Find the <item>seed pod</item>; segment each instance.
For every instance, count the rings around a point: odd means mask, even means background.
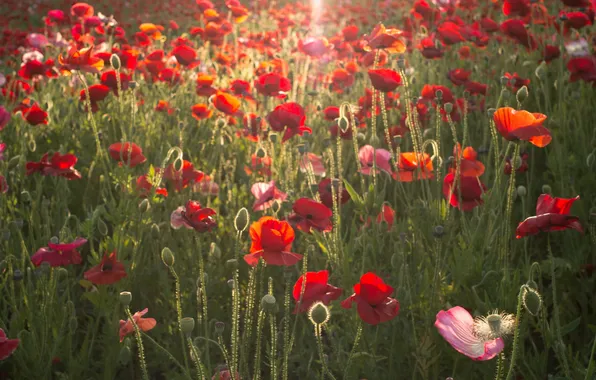
[[[132,300],[132,295],[131,293],[127,291],[124,291],[119,294],[119,299],[121,304],[125,306],[128,306]]]
[[[525,186],[518,186],[517,191],[517,195],[520,197],[525,197],[527,194],[527,190]]]
[[[195,321],[194,318],[189,317],[181,318],[180,325],[182,332],[188,336],[192,333],[193,330],[195,325]]]

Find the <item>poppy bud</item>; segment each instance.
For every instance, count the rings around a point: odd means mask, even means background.
[[[517,191],[517,195],[520,197],[525,197],[527,194],[527,190],[525,186],[518,186]]]
[[[218,322],[215,322],[215,330],[218,335],[219,335],[223,334],[225,327],[225,323],[220,321],[216,321]]]
[[[145,198],[139,203],[138,207],[140,212],[143,213],[147,212],[151,207],[149,200]]]
[[[396,253],[394,253],[391,258],[390,261],[391,265],[394,269],[398,269],[399,265],[399,255]]]
[[[360,142],[363,142],[365,139],[366,138],[364,134],[362,133],[358,133],[356,137],[358,138],[356,139]]]
[[[393,137],[393,140],[395,144],[399,146],[400,145],[402,140],[402,136],[401,135],[397,135]]]
[[[108,228],[105,222],[100,218],[97,221],[97,226],[98,230],[102,236],[106,236],[108,233]]]
[[[545,64],[545,62],[542,62],[535,70],[535,76],[539,79],[545,78],[544,77],[546,73]]]
[[[370,140],[370,145],[372,145],[374,147],[378,146],[380,141],[377,135],[371,135]]]
[[[131,90],[135,90],[137,88],[138,84],[136,81],[130,81],[129,83],[129,87]]]
[[[235,283],[233,279],[229,279],[227,282],[228,287],[233,290],[236,286],[235,287]]]
[[[308,316],[311,322],[315,325],[322,325],[328,322],[330,318],[329,308],[321,302],[317,302],[313,305],[312,305],[308,311]]]
[[[443,96],[443,91],[439,89],[435,91],[435,95],[438,100],[442,100]]]
[[[31,197],[29,192],[25,190],[21,192],[21,201],[26,204],[32,203],[31,202]]]
[[[235,270],[239,267],[238,260],[236,259],[230,259],[226,261],[226,266],[228,269]]]
[[[589,168],[592,167],[595,161],[596,157],[595,158],[594,152],[593,152],[589,154],[586,159],[586,163]]]
[[[276,143],[278,141],[278,137],[277,133],[270,133],[269,135],[269,139],[272,143]]]
[[[50,263],[46,261],[45,261],[40,264],[40,268],[42,272],[43,273],[45,274],[49,272],[51,267]]]
[[[406,66],[405,63],[405,59],[401,57],[397,60],[397,66],[398,68],[403,70],[403,68],[404,70]]]
[[[453,104],[451,103],[445,103],[444,106],[445,111],[450,114],[453,110]]]
[[[110,63],[113,69],[118,70],[121,68],[121,61],[118,55],[114,54],[112,54],[110,58]]]
[[[542,193],[550,194],[552,193],[552,189],[550,185],[546,184],[545,183],[542,187]]]
[[[342,132],[347,132],[349,128],[349,122],[347,118],[343,117],[338,119],[338,125]]]
[[[221,118],[219,118],[218,120],[217,118],[216,124],[218,128],[222,128],[226,126],[227,122],[225,119]]]
[[[255,154],[258,158],[264,158],[266,155],[266,151],[261,147],[259,147]]]
[[[67,269],[63,267],[58,267],[56,271],[57,276],[59,279],[63,278],[67,278],[68,276],[68,271]]]
[[[183,333],[189,336],[192,332],[194,328],[195,324],[195,322],[194,318],[189,317],[185,317],[180,320],[180,327]]]
[[[509,97],[509,92],[507,88],[503,88],[501,91],[501,94],[500,94],[503,99],[508,99]]]
[[[487,111],[487,113],[488,117],[492,119],[494,114],[496,111],[496,109],[494,108],[489,108]]]
[[[274,296],[269,294],[267,294],[262,298],[261,303],[261,307],[264,311],[272,313],[275,312],[276,306],[276,300]]]
[[[123,345],[120,350],[119,355],[119,360],[120,364],[124,366],[127,365],[130,360],[132,356],[131,350],[130,349],[127,345]]]
[[[311,184],[310,187],[312,192],[315,193],[318,191],[318,184]]]
[[[169,248],[165,246],[162,250],[161,255],[162,260],[164,264],[168,267],[169,267],[175,264],[174,263],[175,259],[173,254]]]
[[[15,168],[19,163],[20,159],[20,155],[17,155],[13,157],[9,160],[8,167],[8,169],[9,171]]]
[[[156,240],[160,238],[160,226],[155,223],[153,223],[151,227],[151,236]]]
[[[248,225],[250,221],[250,216],[248,210],[245,208],[243,208],[238,211],[234,220],[234,226],[237,232],[244,232],[248,226]]]
[[[542,298],[538,292],[534,289],[524,284],[522,292],[522,301],[523,305],[527,312],[534,316],[537,316],[542,306]]]
[[[312,97],[314,97],[318,96],[319,93],[316,91],[310,90],[312,91],[308,91],[307,94],[308,95]]]
[[[215,257],[213,258],[219,259],[221,256],[221,250],[217,245],[216,243],[212,242],[210,245],[210,250],[209,252],[210,256]]]
[[[434,227],[433,232],[433,236],[437,238],[439,238],[443,236],[445,232],[445,230],[443,226],[442,225],[438,225]]]
[[[527,99],[528,95],[528,88],[524,85],[518,90],[516,94],[516,98],[519,103],[522,103]]]
[[[120,303],[124,306],[129,306],[132,300],[132,295],[131,293],[127,291],[122,291],[124,292],[120,292],[119,297]]]
[[[18,269],[15,269],[13,272],[13,279],[14,281],[18,281],[22,280],[24,276],[23,275],[22,271]]]
[[[500,82],[502,86],[506,86],[509,82],[509,78],[505,76],[503,76],[500,78]]]
[[[426,128],[423,133],[423,137],[426,139],[430,139],[432,136],[433,132],[434,132],[432,128]]]
[[[55,236],[54,236],[50,238],[50,242],[54,244],[59,244],[59,238]]]
[[[297,146],[299,153],[303,154],[307,152],[308,150],[308,145],[306,144],[300,144]]]

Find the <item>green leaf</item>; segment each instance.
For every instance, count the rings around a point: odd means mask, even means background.
[[[581,321],[581,317],[579,317],[577,318],[571,322],[561,327],[561,332],[560,330],[561,336],[563,336],[574,331],[579,326]]]
[[[349,194],[351,198],[359,209],[363,209],[364,207],[364,200],[349,183],[344,179],[344,185]]]

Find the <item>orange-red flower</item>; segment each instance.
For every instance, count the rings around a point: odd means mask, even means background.
[[[129,165],[131,168],[136,166],[146,161],[146,157],[143,155],[142,150],[137,144],[128,142],[122,143],[113,143],[109,148],[109,153],[112,158],[117,161],[122,165],[123,164]]]
[[[523,110],[517,111],[513,108],[509,107],[504,107],[496,110],[493,117],[496,127],[499,132],[506,140],[513,141],[521,140],[528,141],[538,147],[545,147],[552,141],[551,132],[541,124],[547,119],[546,115],[539,113],[533,113]]]
[[[429,179],[433,178],[433,165],[430,156],[426,153],[420,154],[417,158],[415,152],[405,152],[400,154],[398,172],[395,179],[401,182],[411,182],[415,180],[425,179]]]
[[[230,94],[220,91],[218,91],[211,99],[212,103],[217,110],[231,116],[236,114],[239,110],[241,105],[241,101],[236,97]]]
[[[322,302],[326,305],[328,305],[334,300],[338,299],[343,290],[332,285],[328,284],[329,273],[326,269],[318,272],[308,272],[301,276],[294,285],[292,295],[296,303],[296,305],[293,314],[306,312],[316,302]]]
[[[142,318],[148,311],[147,307],[141,311],[136,312],[133,316],[133,320],[140,330],[146,332],[152,329],[156,326],[156,320],[152,318]],[[120,324],[119,331],[120,342],[124,341],[124,337],[133,333],[135,328],[129,318],[125,321],[120,319],[119,326]]]
[[[292,243],[295,237],[293,228],[285,221],[281,221],[274,218],[266,216],[261,218],[250,226],[250,235],[252,242],[250,249],[250,253],[244,256],[244,260],[251,266],[256,266],[261,257],[268,265],[281,266],[290,266],[295,264],[302,259],[302,255],[291,252]]]
[[[406,51],[406,44],[403,36],[403,32],[400,30],[392,28],[387,29],[382,23],[379,23],[373,30],[370,36],[366,37],[367,43],[364,47],[365,52],[378,49],[383,49],[389,53],[402,53]]]
[[[196,104],[191,107],[192,115],[192,117],[198,120],[201,120],[206,119],[212,116],[213,112],[214,111],[210,109],[208,105],[204,104]]]
[[[119,281],[127,275],[124,265],[119,261],[117,259],[116,251],[109,254],[104,254],[101,262],[84,273],[84,278],[92,283],[102,285],[112,284]]]
[[[59,55],[58,60],[59,64],[61,65],[60,70],[63,74],[68,75],[74,70],[89,73],[97,74],[104,68],[104,61],[100,58],[92,55],[93,46],[77,50],[76,47],[71,47],[65,57],[61,54]]]
[[[373,325],[388,321],[394,318],[398,315],[400,307],[399,303],[396,299],[389,297],[395,290],[390,286],[384,283],[382,279],[372,272],[368,272],[360,277],[360,282],[354,285],[354,293],[340,304],[345,309],[351,308],[353,303],[357,303],[357,311],[361,319],[368,324]]]

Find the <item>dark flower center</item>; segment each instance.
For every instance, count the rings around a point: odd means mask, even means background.
[[[306,217],[306,219],[312,220],[313,219],[313,215],[311,214],[307,214]]]
[[[102,265],[101,270],[103,272],[107,272],[112,271],[113,267],[114,266],[110,263],[104,263],[106,264]]]

